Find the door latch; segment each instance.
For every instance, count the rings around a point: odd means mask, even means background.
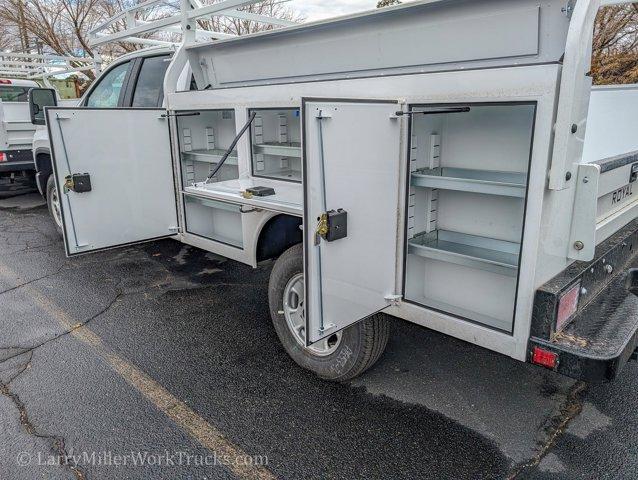
[[[316,235],[329,242],[341,239],[347,237],[347,212],[343,208],[322,213],[318,218],[318,223],[316,229]]]
[[[76,174],[72,174],[65,177],[65,181],[63,187],[65,193],[72,191],[78,193],[88,192],[92,190],[90,176],[88,173],[81,174],[77,173]]]

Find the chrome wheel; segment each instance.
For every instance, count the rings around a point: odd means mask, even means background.
[[[338,332],[310,346],[306,346],[306,325],[304,303],[305,287],[303,274],[299,273],[291,278],[288,282],[284,290],[283,299],[283,312],[289,329],[299,345],[313,354],[319,356],[327,356],[333,353],[337,348],[341,341],[342,333]]]
[[[58,227],[62,228],[63,224],[62,223],[62,218],[60,200],[56,185],[51,191],[50,195],[51,211],[53,218],[55,222]]]

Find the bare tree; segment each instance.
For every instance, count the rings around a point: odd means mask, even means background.
[[[376,8],[382,8],[395,5],[398,5],[402,3],[400,0],[379,0],[376,6]]]
[[[21,46],[18,40],[18,35],[16,32],[16,27],[11,25],[4,24],[0,24],[0,50],[5,51],[11,51],[19,49]]]
[[[20,33],[22,50],[28,52],[40,45],[45,46],[50,53],[69,56],[92,56],[93,52],[87,41],[86,32],[93,22],[96,10],[101,0],[32,0],[26,3],[22,0],[0,0],[0,18],[5,22],[15,25]],[[92,76],[92,72],[87,72],[87,76]]]
[[[609,84],[638,83],[638,3],[602,7],[595,20],[592,54],[592,75],[596,84]]]
[[[222,16],[216,16],[208,20],[199,19],[198,26],[202,29],[237,35],[243,35],[256,32],[273,29],[274,27],[268,24]],[[257,14],[290,21],[300,22],[304,20],[303,16],[298,15],[294,10],[285,4],[285,0],[264,0],[264,1],[241,8],[241,11]],[[205,5],[217,3],[223,0],[203,1]]]

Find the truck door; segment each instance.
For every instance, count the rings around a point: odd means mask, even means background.
[[[396,295],[395,288],[400,180],[400,157],[401,119],[395,115],[398,109],[398,102],[306,99],[303,103],[304,144],[304,224],[307,342],[311,344],[386,308]]]
[[[168,122],[162,109],[119,109],[59,108],[46,108],[55,178],[60,200],[66,251],[68,256],[171,236],[177,234],[178,226]]]

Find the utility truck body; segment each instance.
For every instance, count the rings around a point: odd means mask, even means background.
[[[0,175],[8,175],[25,172],[32,172],[34,168],[32,156],[32,145],[35,127],[31,124],[28,99],[28,92],[30,88],[38,87],[36,81],[21,79],[0,78]]]
[[[600,3],[594,0],[577,2],[516,0],[467,2],[443,0],[418,2],[373,12],[235,38],[204,42],[187,39],[174,56],[165,78],[163,109],[46,108],[47,121],[62,212],[67,253],[73,255],[166,237],[251,265],[276,257],[269,288],[271,316],[282,344],[297,363],[327,379],[344,380],[362,372],[376,361],[387,342],[389,314],[518,359],[591,381],[612,380],[636,348],[638,323],[637,279],[638,199],[633,193],[638,173],[638,148],[632,103],[616,98],[633,90],[594,90],[588,76],[593,24]],[[174,85],[189,67],[198,89],[179,91]],[[182,11],[184,26],[194,21],[198,12]]]

